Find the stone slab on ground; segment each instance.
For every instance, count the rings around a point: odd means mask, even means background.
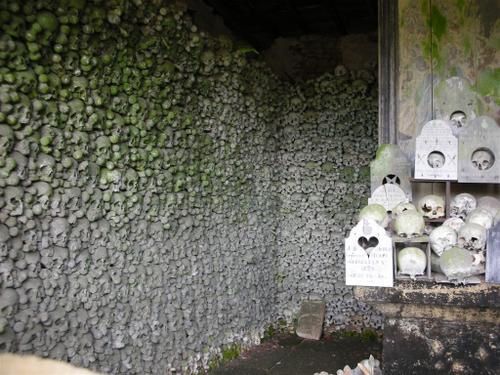
[[[307,301],[303,301],[301,307],[298,318],[298,325],[296,332],[298,336],[306,339],[319,340],[323,330],[323,325],[325,313],[325,302],[320,300],[311,300]]]

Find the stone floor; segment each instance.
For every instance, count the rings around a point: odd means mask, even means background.
[[[382,346],[381,339],[372,335],[346,334],[333,334],[323,338],[319,341],[308,340],[302,339],[294,335],[279,335],[250,350],[243,353],[237,358],[209,372],[210,375],[312,375],[316,372],[326,371],[334,375],[338,369],[342,369],[346,364],[354,368],[358,362],[372,354],[376,359],[381,359]]]

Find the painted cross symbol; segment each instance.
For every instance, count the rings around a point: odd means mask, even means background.
[[[400,178],[396,175],[392,174],[388,174],[390,175],[385,176],[383,180],[382,184],[396,184],[400,185]]]

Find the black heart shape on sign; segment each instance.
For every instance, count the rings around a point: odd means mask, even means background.
[[[372,236],[368,239],[363,236],[358,239],[358,245],[364,249],[368,256],[370,256],[370,254],[371,250],[379,244],[379,242],[377,238]]]

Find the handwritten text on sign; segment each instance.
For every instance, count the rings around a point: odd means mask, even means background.
[[[352,229],[349,236],[345,241],[346,285],[372,286],[393,287],[393,272],[392,241],[383,228],[373,221],[368,219],[363,219]]]

